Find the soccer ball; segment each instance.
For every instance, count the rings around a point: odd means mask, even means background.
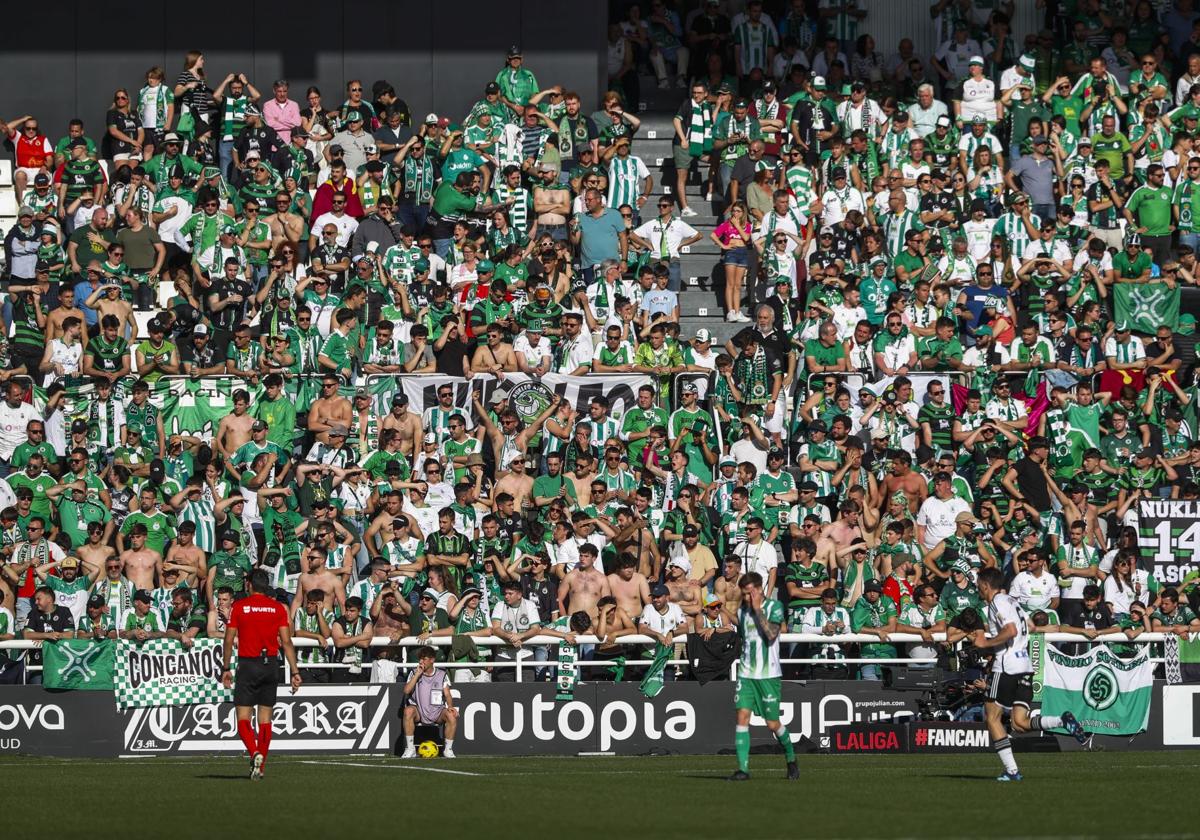
[[[439,747],[437,743],[428,739],[418,745],[417,750],[419,757],[426,759],[436,758],[439,753]]]

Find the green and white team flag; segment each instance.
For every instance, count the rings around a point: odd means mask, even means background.
[[[1113,286],[1115,317],[1117,322],[1127,321],[1135,333],[1154,335],[1159,325],[1166,325],[1174,331],[1178,327],[1181,295],[1180,286],[1170,290],[1165,283],[1157,282],[1144,284],[1118,283]]]
[[[142,642],[123,640],[109,643],[118,645],[116,658],[115,693],[118,711],[132,708],[200,704],[212,704],[232,701],[232,690],[225,689],[220,682],[222,667],[222,639],[196,639],[191,648],[185,648],[179,641],[171,639],[153,639]]]
[[[1030,651],[1034,664],[1034,701],[1040,701],[1043,714],[1056,716],[1070,710],[1086,732],[1107,735],[1134,735],[1147,729],[1151,702],[1154,666],[1150,659],[1148,646],[1141,646],[1138,654],[1130,659],[1122,659],[1106,647],[1098,646],[1077,657],[1066,655],[1038,636],[1030,640]]]
[[[73,639],[50,642],[44,642],[41,649],[43,658],[43,684],[47,689],[112,690],[114,686],[114,656],[116,643],[112,640]]]

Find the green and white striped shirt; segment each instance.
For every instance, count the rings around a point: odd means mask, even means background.
[[[738,679],[768,679],[782,677],[778,635],[769,645],[762,637],[754,620],[753,613],[746,605],[739,609],[738,620],[738,631],[744,641],[739,662]],[[780,601],[764,597],[761,613],[765,624],[784,625],[784,608]]]
[[[643,161],[638,157],[631,155],[622,158],[619,154],[612,158],[609,164],[608,206],[614,209],[626,204],[636,209],[644,179],[649,177],[649,172]]]

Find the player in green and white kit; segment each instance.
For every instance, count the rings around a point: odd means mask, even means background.
[[[738,579],[743,601],[738,613],[737,630],[743,641],[735,693],[736,725],[734,738],[739,768],[730,776],[731,781],[749,780],[748,767],[750,744],[749,726],[752,714],[756,713],[763,717],[784,750],[789,781],[799,779],[799,771],[790,735],[780,720],[779,706],[782,674],[779,650],[779,637],[784,625],[784,608],[780,601],[764,596],[762,576],[756,572],[749,572]]]

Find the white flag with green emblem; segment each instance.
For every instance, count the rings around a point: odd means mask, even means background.
[[[1142,646],[1136,656],[1128,659],[1120,658],[1107,647],[1094,647],[1081,657],[1068,656],[1039,637],[1031,638],[1030,651],[1035,666],[1034,685],[1034,701],[1041,700],[1044,715],[1059,715],[1069,710],[1076,716],[1085,731],[1105,735],[1134,735],[1147,729],[1151,702],[1154,666],[1150,659],[1148,646]]]

